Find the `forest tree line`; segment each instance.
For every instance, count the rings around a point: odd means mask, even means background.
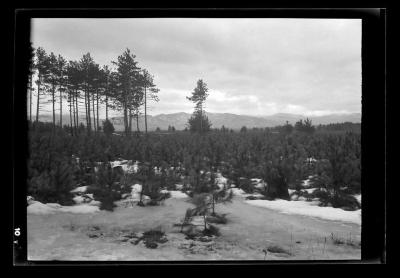
[[[36,91],[36,122],[38,122],[40,113],[47,101],[51,103],[53,117],[52,122],[54,128],[56,124],[56,111],[59,111],[59,126],[63,126],[62,118],[63,112],[63,101],[67,101],[70,120],[70,131],[73,136],[80,131],[80,118],[84,118],[86,123],[85,127],[88,134],[100,131],[103,126],[100,122],[99,111],[100,106],[104,105],[107,122],[110,109],[123,112],[124,133],[129,136],[132,131],[132,119],[136,118],[137,128],[140,113],[144,113],[145,119],[145,130],[147,134],[147,110],[149,101],[158,101],[157,93],[159,92],[154,83],[154,77],[144,68],[140,68],[135,57],[128,48],[112,62],[113,67],[107,65],[101,66],[95,62],[90,53],[85,53],[79,61],[67,60],[60,54],[48,53],[41,47],[35,49],[31,46],[30,74],[28,87],[29,95],[29,119],[32,123],[32,94]],[[35,79],[36,89],[33,83]]]

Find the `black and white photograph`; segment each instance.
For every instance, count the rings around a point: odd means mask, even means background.
[[[286,261],[361,261],[362,244],[361,123],[362,113],[362,18],[237,18],[152,17],[130,18],[49,18],[37,17],[30,20],[30,56],[26,95],[26,115],[28,130],[28,148],[26,186],[26,246],[27,261]]]

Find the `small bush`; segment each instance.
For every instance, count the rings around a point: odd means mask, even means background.
[[[252,184],[251,180],[250,180],[246,178],[239,178],[238,181],[238,187],[243,190],[247,193],[253,193],[254,191],[254,186]]]
[[[55,162],[51,166],[52,168],[48,170],[44,170],[40,175],[37,171],[32,171],[32,176],[28,184],[28,194],[32,196],[37,200],[41,202],[48,203],[58,203],[62,205],[70,205],[74,204],[72,199],[73,195],[69,192],[76,186],[75,179],[74,170],[72,166],[68,161],[63,160]]]
[[[269,252],[274,253],[281,253],[289,255],[291,255],[291,253],[283,248],[277,245],[272,245],[267,248],[268,253]]]
[[[220,233],[219,228],[213,225],[209,224],[207,228],[201,232],[205,236],[220,236]]]
[[[260,199],[260,198],[253,196],[248,196],[247,195],[246,200],[256,200]]]
[[[226,214],[216,214],[212,216],[207,216],[207,222],[217,224],[227,224],[228,220],[226,216]]]
[[[101,203],[100,209],[112,211],[116,206],[113,202],[120,200],[122,196],[121,193],[121,174],[116,170],[115,170],[108,165],[107,166],[101,165],[96,173],[92,174],[92,179],[94,184],[88,188],[88,193],[92,193],[95,199],[100,201]]]
[[[160,229],[153,229],[143,233],[143,235],[141,238],[147,248],[151,248],[152,249],[157,248],[159,243],[164,243],[168,241],[169,240],[165,237],[165,233]]]
[[[315,198],[319,198],[322,206],[326,206],[330,204],[335,208],[341,208],[345,210],[351,210],[349,211],[360,209],[361,207],[359,203],[355,197],[340,192],[336,194],[330,194],[332,193],[325,191],[317,190],[313,192],[312,196]]]
[[[112,123],[108,119],[103,122],[103,130],[105,134],[109,136],[110,135],[113,133],[114,133],[115,129]]]
[[[345,242],[345,240],[337,236],[335,236],[332,232],[331,235],[331,239],[333,243],[333,244],[338,245],[343,245]]]

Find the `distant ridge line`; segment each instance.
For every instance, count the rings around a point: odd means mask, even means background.
[[[268,116],[257,116],[241,115],[230,113],[212,113],[206,112],[207,115],[212,124],[212,128],[220,128],[223,126],[237,130],[244,126],[251,128],[256,127],[260,128],[271,127],[279,125],[284,125],[287,121],[293,125],[299,120],[308,118],[311,119],[314,125],[336,123],[352,122],[353,123],[361,123],[361,113],[337,114],[332,114],[320,116],[308,116],[286,113],[279,113]],[[190,113],[182,112],[175,112],[177,113],[150,115],[147,118],[149,130],[154,130],[158,127],[163,130],[168,129],[168,126],[174,126],[176,130],[184,130],[191,115]],[[123,117],[121,116],[108,117],[113,123],[117,131],[123,130],[122,121]],[[39,116],[40,121],[51,122],[52,120],[52,115],[48,114],[44,114]],[[139,118],[139,129],[144,131],[144,117],[142,114]],[[63,114],[63,124],[69,124],[69,114]],[[133,117],[133,131],[136,127],[136,119]],[[85,123],[85,118],[80,116],[80,122]],[[56,122],[59,122],[59,115],[56,115]],[[100,122],[104,121],[106,119],[100,119]]]

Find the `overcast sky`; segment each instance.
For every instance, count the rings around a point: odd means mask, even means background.
[[[310,115],[320,115],[332,113],[340,113],[361,112],[361,20],[357,19],[174,19],[155,19],[34,19],[32,23],[32,40],[34,47],[42,46],[46,51],[62,55],[68,60],[79,60],[84,53],[90,52],[95,61],[101,65],[109,64],[128,47],[135,54],[140,67],[148,69],[154,76],[155,83],[160,90],[158,103],[152,103],[149,114],[184,112],[193,112],[193,105],[186,98],[193,90],[198,79],[203,79],[209,86],[209,97],[206,102],[207,112],[232,113],[258,116],[279,113],[292,113]]]

